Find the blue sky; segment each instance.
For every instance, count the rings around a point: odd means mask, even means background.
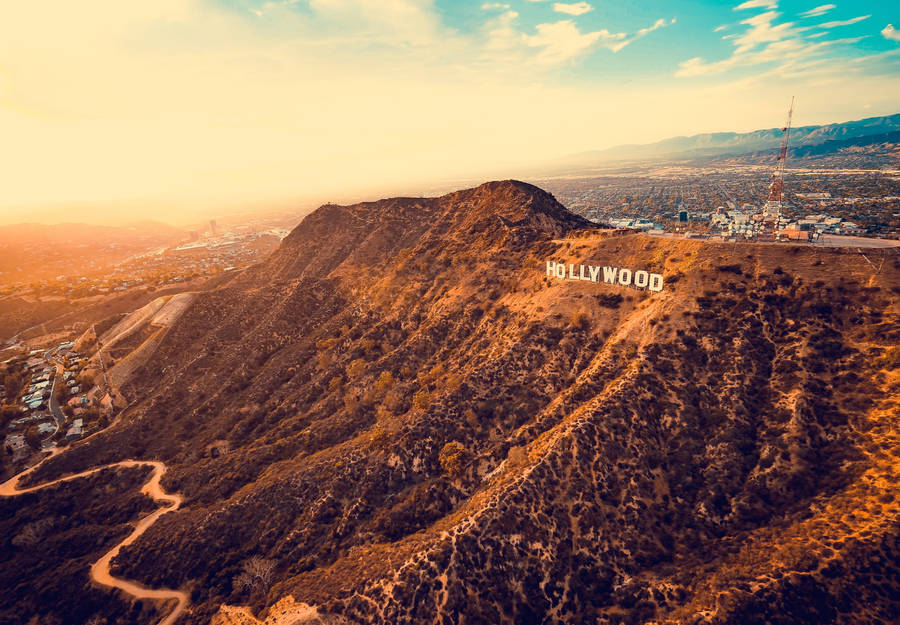
[[[811,125],[900,112],[900,15],[895,2],[739,0],[729,3],[688,1],[404,0],[33,0],[8,6],[0,27],[0,132],[8,149],[0,151],[0,171],[4,172],[0,220],[43,206],[75,203],[181,213],[186,206],[355,199],[395,189],[412,192],[447,179],[503,176],[575,152],[711,131],[746,131],[780,125],[791,96],[797,96],[795,123]]]
[[[447,35],[456,34],[485,49],[502,43],[511,48],[520,45],[532,51],[517,61],[540,59],[557,70],[556,78],[586,81],[603,80],[612,77],[634,80],[657,80],[675,77],[725,76],[740,77],[786,64],[855,61],[880,53],[885,57],[866,60],[867,68],[896,72],[899,32],[892,29],[893,21],[900,29],[900,13],[895,2],[847,2],[752,0],[730,2],[666,1],[597,1],[509,0],[494,1],[448,0],[420,1],[384,3],[411,7],[409,14],[429,15]],[[342,0],[288,0],[284,2],[253,2],[246,0],[225,0],[225,5],[239,12],[249,12],[264,20],[268,15],[279,16],[285,7],[313,20],[326,18],[333,7],[356,4]]]

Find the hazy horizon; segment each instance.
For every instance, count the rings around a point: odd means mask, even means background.
[[[174,0],[139,4],[94,0],[76,5],[47,1],[15,5],[0,27],[6,50],[0,61],[0,130],[11,148],[3,152],[4,192],[0,199],[0,223],[39,222],[120,223],[150,218],[176,225],[221,213],[294,207],[302,212],[326,201],[348,201],[446,186],[451,180],[509,177],[570,154],[705,132],[742,132],[779,126],[792,94],[797,96],[795,123],[814,125],[896,113],[900,96],[897,57],[900,41],[888,3],[827,4],[750,0],[740,3],[647,2],[640,7],[598,2],[487,2],[328,0],[269,2]]]

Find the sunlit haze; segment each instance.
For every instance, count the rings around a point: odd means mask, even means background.
[[[900,20],[893,3],[739,2],[603,2],[399,0],[295,0],[272,2],[181,0],[72,2],[37,0],[7,4],[0,25],[0,190],[0,221],[123,221],[150,217],[177,224],[233,207],[259,208],[358,198],[392,190],[416,194],[455,177],[489,178],[509,174],[574,153],[707,131],[743,131],[780,125],[792,94],[797,97],[795,122],[803,126],[898,113]]]

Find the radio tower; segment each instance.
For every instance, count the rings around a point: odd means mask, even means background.
[[[781,218],[781,210],[783,206],[783,195],[785,164],[788,148],[794,102],[793,95],[788,113],[786,124],[782,129],[783,137],[770,184],[768,199],[764,206],[763,212],[764,222],[767,228],[771,228],[773,235]]]

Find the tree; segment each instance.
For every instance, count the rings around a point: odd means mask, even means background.
[[[20,409],[13,405],[4,405],[0,407],[0,428],[6,429],[8,423],[18,416],[20,415]]]
[[[82,372],[77,378],[77,383],[81,388],[83,392],[90,388],[94,386],[94,375],[86,372]]]
[[[259,556],[254,556],[243,562],[242,572],[235,577],[233,583],[234,588],[240,591],[246,591],[251,593],[260,592],[264,595],[268,592],[274,573],[275,563],[273,560],[266,559]]]
[[[403,398],[399,392],[395,389],[391,389],[386,394],[383,400],[383,406],[392,413],[396,413],[401,407]]]
[[[361,401],[357,392],[351,389],[344,394],[343,400],[345,408],[349,413],[354,414],[358,412],[361,406]]]
[[[347,369],[347,374],[350,379],[354,378],[362,374],[365,369],[365,362],[363,358],[358,358],[351,362]]]
[[[375,389],[380,393],[384,393],[390,389],[394,385],[395,381],[393,376],[390,371],[385,371],[381,373],[381,374],[375,384]]]
[[[26,444],[34,450],[36,451],[40,449],[41,445],[41,439],[36,426],[32,425],[26,429],[24,436]]]
[[[439,461],[442,468],[447,474],[455,478],[459,478],[463,476],[468,462],[468,453],[464,446],[457,441],[451,441],[443,446],[439,455]]]
[[[431,402],[431,395],[427,390],[423,389],[414,394],[413,399],[413,407],[419,410],[426,410],[430,406]]]

